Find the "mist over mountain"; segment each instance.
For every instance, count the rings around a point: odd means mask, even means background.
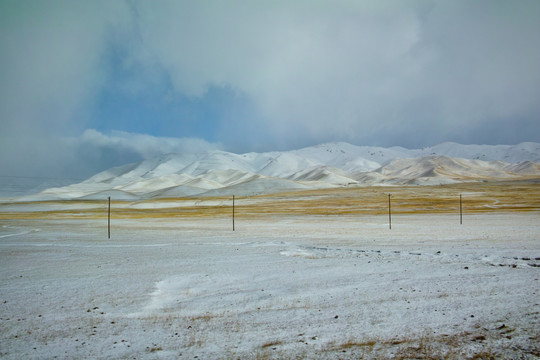
[[[80,183],[62,187],[51,188],[34,195],[19,197],[20,200],[89,199],[102,199],[110,196],[117,200],[132,200],[175,197],[240,195],[245,196],[288,191],[353,186],[412,184],[417,185],[434,185],[470,181],[539,179],[540,175],[540,143],[523,143],[516,145],[463,145],[455,143],[445,143],[421,149],[390,148],[357,146],[342,142],[326,143],[293,151],[237,154],[217,150],[196,154],[168,154],[136,163],[113,168],[103,171]]]

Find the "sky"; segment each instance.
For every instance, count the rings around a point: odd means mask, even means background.
[[[540,142],[540,1],[459,0],[419,1],[310,0],[150,1],[128,0],[46,1],[0,0],[0,175],[83,179],[108,168],[171,152],[201,152],[218,149],[239,153],[254,151],[289,150],[331,141],[343,141],[358,145],[417,148],[450,141],[466,144],[515,144],[527,141]]]

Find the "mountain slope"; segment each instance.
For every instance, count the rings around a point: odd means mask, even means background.
[[[439,184],[459,182],[479,180],[502,180],[523,178],[540,175],[540,165],[530,162],[525,162],[517,164],[510,164],[500,161],[486,161],[470,159],[457,158],[453,158],[445,156],[434,155],[420,158],[397,159],[385,166],[380,168],[375,172],[378,176],[371,173],[359,173],[356,178],[359,182],[367,183],[406,184],[415,184],[419,185],[428,184]]]
[[[498,145],[494,146],[488,145],[464,145],[447,142],[423,150],[420,156],[427,156],[433,154],[441,155],[453,157],[491,161],[497,160],[509,163],[517,163],[525,161],[540,162],[540,144],[536,143],[523,143],[516,145]]]
[[[202,154],[170,154],[132,164],[106,170],[80,183],[64,187],[48,189],[36,195],[20,199],[66,199],[81,198],[88,199],[112,196],[128,200],[137,199],[192,196],[249,195],[304,189],[313,189],[330,187],[390,184],[440,184],[491,179],[502,180],[511,180],[531,178],[540,178],[540,143],[524,143],[512,146],[506,145],[463,145],[452,143],[445,143],[423,149],[387,148],[358,146],[342,143],[326,143],[293,151],[237,154],[221,151],[214,151]]]

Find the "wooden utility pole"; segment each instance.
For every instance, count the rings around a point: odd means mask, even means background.
[[[108,239],[110,239],[110,224],[111,208],[111,199],[109,195],[108,200]]]
[[[232,223],[233,231],[235,231],[235,197],[233,194],[232,205]]]
[[[462,194],[460,194],[460,224],[462,224]]]
[[[391,194],[388,194],[388,206],[389,222],[389,229],[391,229]]]

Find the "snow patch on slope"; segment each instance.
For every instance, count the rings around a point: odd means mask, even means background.
[[[399,147],[388,148],[357,146],[342,142],[326,143],[293,151],[237,154],[220,151],[213,151],[202,154],[169,154],[137,163],[108,169],[78,184],[48,189],[38,194],[24,197],[18,200],[94,199],[112,196],[118,199],[124,199],[196,196],[212,196],[236,194],[252,195],[302,189],[316,189],[328,187],[360,185],[409,184],[439,184],[490,179],[509,180],[540,178],[540,143],[524,143],[516,145],[462,145],[449,142],[421,149],[407,149]]]

